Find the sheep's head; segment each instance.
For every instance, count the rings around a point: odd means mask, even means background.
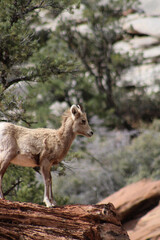
[[[82,107],[79,105],[72,105],[70,109],[73,121],[73,131],[75,134],[82,135],[87,137],[91,137],[93,134],[93,132],[90,127],[88,123],[87,117],[85,112],[84,112]]]

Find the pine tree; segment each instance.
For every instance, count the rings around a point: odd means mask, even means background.
[[[1,84],[0,89],[0,105],[1,103],[0,116],[1,120],[8,120],[17,121],[21,119],[25,121],[24,114],[24,106],[22,102],[25,98],[19,96],[21,91],[17,91],[17,87],[13,92],[13,87],[19,83],[19,87],[23,83],[43,81],[47,81],[48,77],[52,74],[54,75],[63,73],[67,70],[64,70],[66,62],[56,61],[53,56],[51,58],[45,55],[45,57],[39,55],[35,62],[31,59],[43,46],[49,37],[49,31],[36,31],[36,26],[40,24],[39,11],[45,9],[52,11],[52,15],[57,16],[62,11],[76,1],[43,1],[45,0],[38,1],[28,0],[30,1],[20,0],[2,0],[0,3],[0,33],[1,31],[0,40],[0,80]],[[63,63],[64,68],[61,67]]]

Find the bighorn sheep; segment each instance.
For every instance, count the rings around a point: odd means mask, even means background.
[[[66,155],[76,135],[83,135],[87,137],[92,137],[93,133],[88,123],[87,119],[86,114],[83,110],[79,105],[72,105],[70,109],[63,114],[62,123],[61,127],[57,130],[53,129],[40,128],[36,129],[30,129],[12,124],[6,122],[0,123],[0,198],[3,199],[4,198],[2,190],[2,179],[5,172],[10,163],[26,167],[33,167],[39,166],[44,182],[44,201],[47,207],[51,207],[54,206],[54,203],[52,191],[52,180],[50,172],[52,165],[59,163]]]

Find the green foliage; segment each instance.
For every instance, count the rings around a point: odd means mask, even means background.
[[[123,150],[116,152],[118,153],[114,156],[113,163],[114,168],[117,172],[117,174],[121,176],[120,178],[122,179],[125,184],[137,181],[141,179],[146,178],[160,179],[160,172],[159,168],[160,160],[160,151],[159,146],[160,136],[160,132],[155,131],[151,130],[153,131],[146,131],[137,138],[133,140],[132,144],[128,146],[126,146]]]
[[[17,201],[22,201],[37,203],[42,204],[43,198],[43,185],[39,183],[36,179],[35,171],[31,168],[28,168],[18,167],[14,165],[11,165],[7,170],[4,176],[3,181],[3,190],[4,194],[6,191],[7,195],[6,197],[8,200]]]
[[[1,1],[0,5],[1,9],[0,18],[1,44],[1,45],[0,68],[4,78],[3,81],[6,81],[6,84],[9,84],[10,80],[8,81],[9,77],[16,75],[17,78],[21,73],[21,67],[17,65],[24,63],[33,53],[37,48],[37,42],[34,38],[35,31],[29,27],[29,22],[30,23],[29,19],[25,19],[25,13],[22,12],[23,5],[25,5],[25,1],[16,1],[18,5],[12,3],[12,1]],[[4,87],[8,87],[5,84]],[[27,6],[25,10],[27,11]]]
[[[6,1],[2,0],[0,3],[1,12],[0,13],[0,30],[1,34],[0,41],[0,78],[1,82],[0,97],[1,104],[2,106],[0,116],[4,120],[3,115],[7,116],[5,120],[12,121],[16,120],[8,113],[10,109],[6,100],[9,96],[14,106],[12,110],[16,111],[18,108],[20,100],[13,96],[18,93],[10,87],[19,83],[21,83],[26,88],[26,83],[31,82],[44,82],[48,80],[51,75],[56,75],[65,74],[69,72],[72,72],[73,68],[66,58],[59,58],[50,52],[47,52],[45,46],[50,36],[49,31],[41,31],[37,32],[35,27],[40,23],[40,18],[37,10],[44,9],[52,10],[52,14],[56,16],[63,10],[77,1],[42,1],[35,0],[29,1],[18,0],[14,1],[8,0]],[[45,50],[47,54],[43,54]],[[22,114],[22,118],[24,121],[24,117]],[[18,120],[21,115],[19,114]],[[10,90],[8,95],[8,89]]]

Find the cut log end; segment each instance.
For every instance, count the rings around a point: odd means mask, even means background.
[[[36,204],[26,203],[12,202],[4,200],[0,200],[0,239],[18,239],[22,240],[25,239],[30,240],[35,239],[39,240],[44,239],[51,240],[49,239],[60,240],[75,240],[79,239],[86,240],[128,240],[129,238],[127,233],[123,227],[118,216],[113,204],[93,205],[77,205],[57,206],[53,208],[48,208]]]

